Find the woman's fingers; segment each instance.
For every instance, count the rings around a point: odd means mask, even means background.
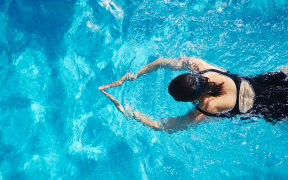
[[[102,91],[103,90],[108,89],[106,88],[111,88],[113,87],[122,85],[125,80],[134,81],[136,79],[137,75],[131,74],[128,72],[124,75],[118,80],[106,85],[103,85],[97,88]]]
[[[106,89],[100,89],[101,92],[107,96],[110,95],[104,90]]]
[[[128,114],[130,118],[130,115],[133,119],[135,117],[134,112],[133,112],[131,107],[128,105],[126,101],[125,102],[125,109],[127,113],[127,116]]]
[[[110,85],[103,85],[97,88],[100,90],[104,90],[111,87],[108,86]]]
[[[137,75],[128,73],[126,77],[129,81],[134,81],[137,77]]]
[[[126,113],[124,108],[117,99],[110,94],[105,91],[106,90],[101,90],[101,92],[105,94],[114,104],[117,109],[121,112],[123,113],[127,120],[128,120],[129,116],[128,113]]]
[[[102,85],[101,87],[99,87],[97,88],[101,91],[105,89]]]

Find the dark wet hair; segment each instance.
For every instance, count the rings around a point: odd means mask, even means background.
[[[191,102],[195,100],[203,95],[208,94],[215,97],[220,96],[224,94],[223,87],[223,83],[217,84],[213,82],[208,82],[209,78],[200,75],[198,74],[187,73],[180,75],[173,79],[170,83],[168,89],[169,94],[177,101]]]

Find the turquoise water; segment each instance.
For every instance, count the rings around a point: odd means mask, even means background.
[[[288,127],[285,123],[271,124],[257,118],[254,123],[242,122],[239,117],[232,119],[222,119],[201,123],[184,131],[172,134],[152,130],[133,120],[127,121],[108,99],[97,90],[98,86],[109,83],[119,78],[128,71],[134,73],[142,67],[158,57],[196,56],[240,75],[251,75],[276,70],[278,66],[287,64],[288,54],[288,5],[286,0],[264,1],[232,0],[228,1],[142,0],[48,0],[0,0],[0,154],[0,179],[192,179],[288,179],[288,157]],[[160,70],[108,91],[123,103],[127,101],[133,108],[149,115],[155,119],[183,114],[193,106],[188,103],[175,102],[168,94],[167,87],[170,80],[181,72],[174,72],[167,70]]]

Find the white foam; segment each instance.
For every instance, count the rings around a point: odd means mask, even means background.
[[[33,122],[37,123],[41,122],[45,122],[45,107],[40,104],[36,102],[32,104],[31,103],[31,108],[34,114],[35,121]]]
[[[124,12],[121,7],[111,0],[102,0],[98,1],[98,4],[103,7],[111,13],[115,18],[119,18],[122,19],[124,14]]]

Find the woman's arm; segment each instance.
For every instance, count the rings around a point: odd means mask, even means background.
[[[216,66],[209,64],[205,61],[201,59],[192,57],[181,57],[177,59],[159,58],[152,62],[141,69],[134,75],[129,73],[127,73],[118,80],[106,85],[104,85],[98,88],[100,90],[104,90],[104,89],[122,85],[124,81],[128,79],[128,80],[132,81],[141,76],[144,74],[146,74],[156,70],[160,68],[168,68],[174,70],[188,70],[198,72],[202,71],[206,69],[216,69],[225,72],[227,71]]]
[[[136,78],[141,76],[141,75],[149,73],[159,68],[166,67],[168,67],[172,69],[181,69],[182,63],[182,59],[176,60],[160,58],[156,60],[147,65],[138,71],[139,72],[134,75],[129,73],[127,73],[118,80],[106,85],[103,85],[98,88],[100,90],[105,90],[105,89],[114,87],[122,85],[123,83],[126,79],[131,80],[131,81],[136,79]]]
[[[132,111],[130,107],[126,104],[125,108],[128,112],[133,118],[147,126],[152,128],[156,130],[175,130],[173,131],[183,130],[187,129],[190,124],[194,123],[199,122],[203,119],[205,115],[197,111],[192,111],[182,116],[172,117],[167,118],[163,118],[157,121],[154,120],[148,116],[136,110],[137,111]]]
[[[130,74],[131,73],[127,73],[118,80],[106,85],[103,85],[97,88],[102,91],[102,90],[106,90],[105,89],[114,87],[122,85],[125,80],[128,79],[130,80],[134,78],[134,75]]]
[[[128,112],[133,118],[147,126],[152,128],[156,130],[162,130],[162,126],[160,122],[159,121],[155,121],[151,118],[148,116],[144,114],[139,112],[140,111],[134,111],[127,109],[127,106],[126,109]]]
[[[104,90],[101,90],[101,92],[105,94],[114,104],[118,110],[124,114],[127,119],[128,119],[128,115],[125,111],[123,107],[117,99],[112,96],[112,95],[108,93]]]
[[[193,57],[180,57],[177,59],[172,59],[164,58],[160,58],[152,62],[141,69],[130,79],[134,80],[136,78],[141,76],[141,75],[149,73],[160,68],[168,68],[174,70],[189,70],[198,72],[202,71],[206,69],[215,69],[226,72],[224,71],[227,71],[216,66],[209,64],[205,61],[201,59]]]
[[[158,58],[158,59],[152,62],[141,69],[136,73],[135,78],[142,76],[144,74],[146,74],[156,70],[160,68],[168,68],[174,70],[189,70],[189,67],[185,64],[185,60],[182,58],[174,59],[162,58]],[[194,67],[195,71],[197,68],[195,65]]]

